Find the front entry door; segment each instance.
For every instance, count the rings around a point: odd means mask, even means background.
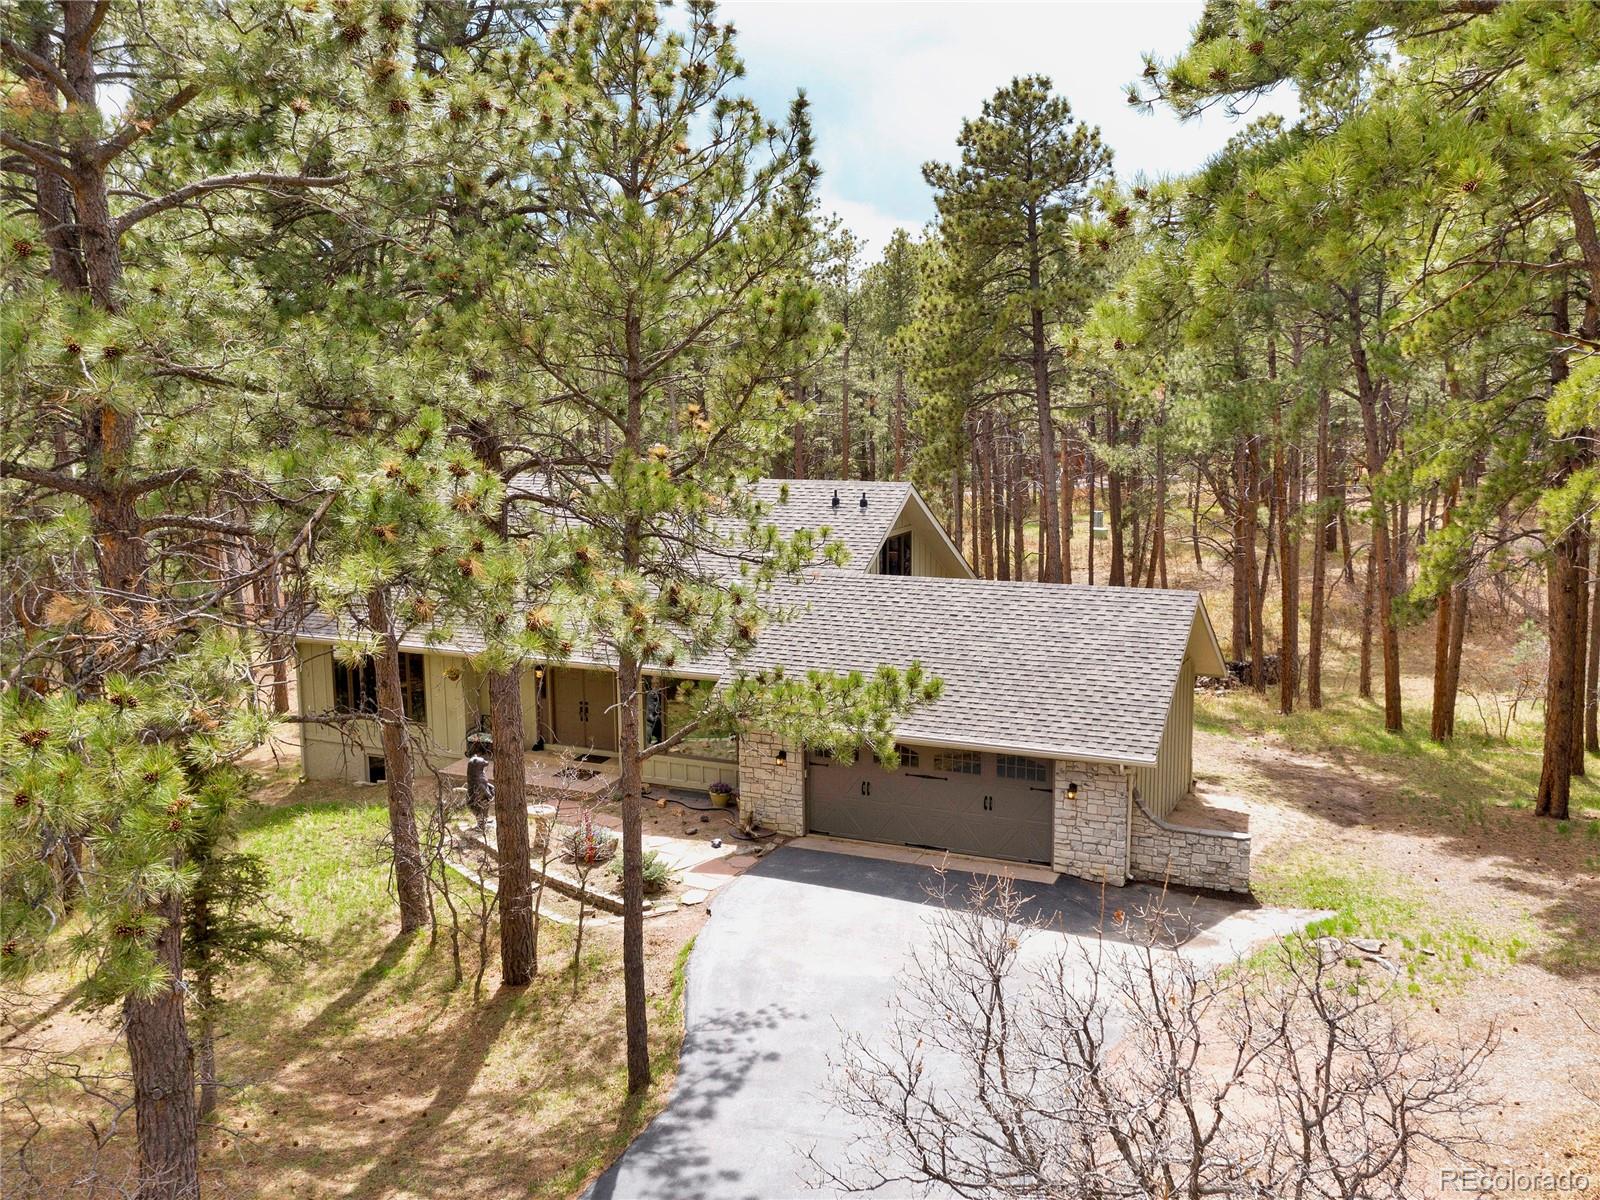
[[[554,740],[560,744],[587,750],[615,751],[618,747],[616,701],[614,678],[610,672],[557,667],[552,672],[551,710]]]

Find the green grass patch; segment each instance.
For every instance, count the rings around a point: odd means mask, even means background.
[[[1456,918],[1444,918],[1432,910],[1423,894],[1406,882],[1356,865],[1318,855],[1304,853],[1284,862],[1263,864],[1257,869],[1253,887],[1259,900],[1270,906],[1327,910],[1331,914],[1307,926],[1306,937],[1371,938],[1386,942],[1386,955],[1401,965],[1414,992],[1432,985],[1458,983],[1475,970],[1515,961],[1530,945],[1523,937],[1510,933],[1494,934]]]

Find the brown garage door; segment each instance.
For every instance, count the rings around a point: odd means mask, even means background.
[[[906,746],[901,748],[901,765],[890,772],[865,750],[852,763],[813,753],[807,757],[808,828],[813,832],[851,839],[945,849],[966,854],[1048,864],[1052,856],[1052,762],[1027,757]]]

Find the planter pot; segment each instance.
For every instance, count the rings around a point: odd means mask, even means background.
[[[714,806],[720,808],[726,808],[730,806],[736,798],[736,794],[731,792],[723,792],[713,791],[709,793],[709,798]]]

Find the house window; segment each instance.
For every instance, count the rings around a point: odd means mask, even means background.
[[[653,677],[648,682],[644,705],[644,736],[646,745],[654,746],[692,725],[697,726],[665,753],[673,755],[729,762],[737,762],[737,742],[732,729],[713,719],[716,713],[707,714],[710,698],[710,686],[703,682]]]
[[[1035,783],[1047,783],[1049,778],[1049,762],[1042,760],[1021,756],[1001,754],[996,756],[996,773],[999,778]]]
[[[879,574],[908,576],[912,574],[911,547],[911,531],[905,531],[888,538],[881,548]]]
[[[972,775],[981,775],[981,754],[973,751],[956,750],[937,752],[933,757],[933,769],[945,772]]]
[[[354,713],[375,713],[377,709],[377,688],[374,660],[368,655],[359,664],[353,665],[335,660],[334,666],[334,698],[336,711]],[[399,659],[403,711],[408,720],[421,721],[426,720],[426,694],[423,655],[401,651]]]

